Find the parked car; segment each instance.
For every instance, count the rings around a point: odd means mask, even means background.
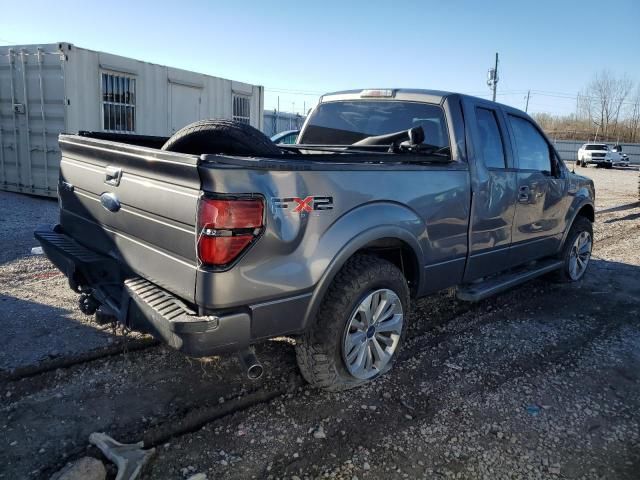
[[[611,151],[618,154],[618,158],[613,161],[613,166],[622,166],[626,167],[630,166],[630,161],[627,154],[622,151],[622,146],[618,144],[612,147]]]
[[[578,151],[578,165],[581,166],[586,167],[591,164],[598,166],[596,167],[612,168],[615,162],[620,160],[621,156],[616,152],[610,149],[608,145],[603,143],[591,143],[587,144],[583,144],[582,146]]]
[[[299,132],[299,130],[287,130],[289,131],[284,131],[277,134],[271,137],[272,142],[278,144],[296,144]]]
[[[250,346],[271,337],[294,336],[298,364],[304,378],[315,386],[334,391],[355,387],[388,371],[398,355],[409,320],[410,300],[454,286],[460,299],[474,302],[550,272],[563,282],[578,282],[587,271],[593,242],[594,186],[590,179],[570,172],[538,125],[526,113],[504,105],[465,95],[424,90],[351,90],[323,96],[303,126],[296,146],[277,146],[251,126],[227,121],[199,121],[166,139],[98,134],[61,135],[60,224],[34,232],[48,257],[63,271],[79,297],[82,311],[102,321],[118,321],[135,330],[149,332],[176,349],[197,357],[238,351],[250,377],[257,378],[263,370]]]

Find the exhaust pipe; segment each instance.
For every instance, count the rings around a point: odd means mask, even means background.
[[[240,363],[242,367],[246,372],[247,376],[250,380],[258,380],[263,375],[264,369],[262,365],[258,360],[256,356],[252,347],[249,347],[237,353]]]

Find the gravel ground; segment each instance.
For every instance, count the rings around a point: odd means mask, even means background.
[[[70,289],[63,274],[42,255],[31,255],[31,248],[40,246],[33,236],[33,229],[40,225],[58,223],[58,205],[55,200],[0,191],[0,204],[4,206],[0,220],[0,321],[6,336],[0,351],[0,369],[4,370],[30,366],[46,360],[58,359],[67,355],[88,352],[101,347],[107,347],[121,341],[122,337],[114,336],[110,327],[97,325],[92,318],[81,314],[77,307],[77,295]],[[140,338],[136,333],[131,338]]]
[[[577,172],[595,178],[597,193],[594,259],[584,280],[574,285],[557,285],[541,279],[477,304],[464,304],[443,293],[414,303],[408,340],[393,372],[367,386],[341,394],[320,393],[305,386],[296,370],[291,341],[270,341],[257,349],[268,373],[257,383],[245,381],[234,358],[189,359],[162,346],[82,362],[82,354],[125,342],[121,334],[99,326],[77,312],[74,295],[44,257],[27,255],[34,243],[30,231],[35,224],[55,222],[56,202],[0,192],[2,205],[11,205],[11,216],[1,217],[0,320],[7,334],[0,357],[0,478],[47,478],[67,462],[88,454],[104,460],[87,441],[89,433],[101,430],[124,442],[141,440],[158,450],[143,479],[185,479],[198,472],[210,478],[340,478],[344,479],[411,478],[537,478],[638,479],[640,474],[640,205],[637,201],[637,172],[578,168]],[[17,379],[9,377],[13,368],[41,368],[43,372]],[[60,358],[80,359],[64,368],[46,368]],[[116,475],[113,466],[106,461],[110,479]]]

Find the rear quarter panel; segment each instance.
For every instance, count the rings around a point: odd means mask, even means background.
[[[311,296],[318,285],[332,275],[352,253],[369,241],[378,238],[392,237],[402,239],[414,250],[421,272],[420,291],[425,291],[444,282],[454,284],[460,279],[449,279],[442,275],[449,270],[440,268],[450,262],[459,266],[453,277],[461,275],[466,254],[470,196],[469,174],[465,163],[457,163],[444,166],[384,166],[360,165],[340,169],[328,168],[309,171],[265,171],[206,164],[200,167],[203,190],[215,194],[259,193],[265,200],[265,231],[262,237],[234,267],[224,272],[212,272],[200,267],[197,273],[196,302],[208,308],[224,308],[299,294]],[[305,197],[309,195],[333,197],[333,209],[302,214],[275,207],[274,198]],[[438,274],[428,279],[430,268],[435,268]]]

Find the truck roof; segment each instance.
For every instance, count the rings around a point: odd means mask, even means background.
[[[461,97],[476,98],[486,101],[486,99],[456,92],[426,89],[400,88],[377,88],[375,89],[356,89],[333,92],[322,95],[319,101],[320,103],[324,102],[346,100],[358,100],[362,98],[375,99],[387,99],[411,101],[440,104],[448,97],[455,96]],[[368,95],[362,96],[362,93],[368,91],[393,92],[392,96],[380,96]],[[491,102],[502,106],[508,110],[524,113],[520,110],[510,106],[497,102]]]
[[[320,97],[320,102],[346,100],[355,100],[363,98],[362,93],[368,91],[389,92],[393,92],[393,99],[398,100],[418,101],[430,103],[441,103],[447,97],[456,94],[453,92],[435,90],[421,89],[389,88],[379,88],[375,89],[356,89],[327,93]],[[364,98],[382,99],[391,98],[387,96],[368,96]]]

